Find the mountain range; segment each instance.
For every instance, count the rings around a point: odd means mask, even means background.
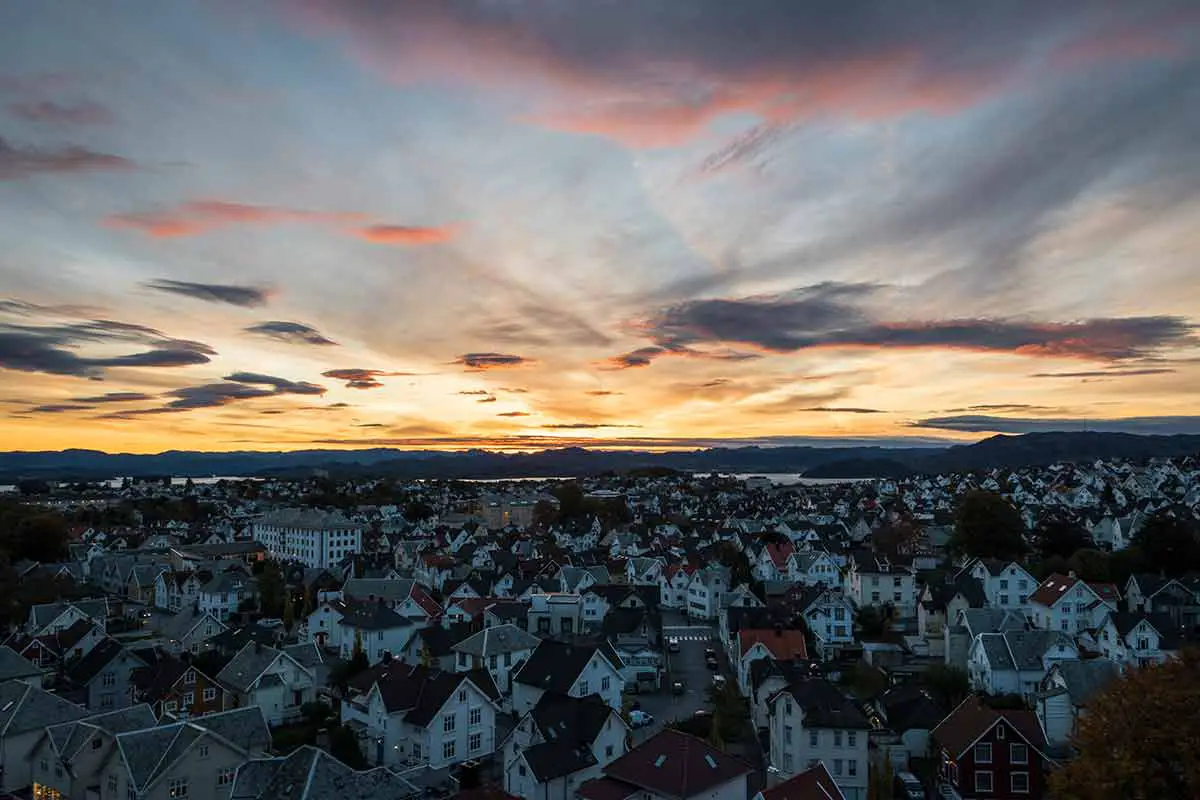
[[[26,478],[59,479],[96,479],[129,476],[302,476],[321,471],[343,476],[370,475],[403,478],[446,478],[574,477],[651,467],[700,472],[760,473],[799,473],[809,477],[842,478],[903,477],[911,474],[1041,466],[1059,462],[1086,462],[1110,458],[1137,459],[1200,455],[1200,435],[1149,436],[1094,432],[1063,432],[996,436],[970,444],[941,447],[894,447],[872,446],[824,447],[803,446],[710,448],[679,452],[614,451],[567,448],[520,454],[475,450],[457,452],[400,450],[384,448],[357,450],[307,450],[283,452],[216,452],[170,451],[154,454],[128,454],[76,449],[34,452],[0,452],[0,483]]]

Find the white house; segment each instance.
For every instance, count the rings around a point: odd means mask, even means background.
[[[1042,727],[1050,744],[1061,747],[1067,745],[1077,730],[1079,721],[1086,713],[1086,707],[1093,696],[1120,675],[1120,668],[1108,659],[1098,658],[1083,661],[1071,660],[1054,663],[1041,682],[1035,700],[1035,708]]]
[[[539,638],[512,624],[503,624],[486,628],[453,645],[451,649],[455,652],[456,670],[461,672],[476,669],[487,669],[502,696],[510,695],[512,684],[512,672],[527,661],[540,642]]]
[[[891,605],[902,619],[915,619],[917,600],[915,574],[911,565],[889,560],[886,555],[859,550],[851,556],[846,577],[846,589],[848,595],[857,607]]]
[[[841,581],[841,571],[831,555],[823,550],[796,551],[791,557],[788,574],[791,579],[799,583],[810,586],[822,583],[828,586],[839,585]]]
[[[725,567],[710,565],[693,573],[687,592],[686,613],[693,618],[710,620],[716,619],[721,607],[721,598],[730,588],[730,570]]]
[[[988,607],[1019,611],[1028,616],[1030,615],[1030,597],[1038,586],[1038,581],[1023,567],[1019,563],[993,559],[975,559],[962,570],[977,579],[981,583]]]
[[[1181,644],[1180,628],[1166,615],[1148,615],[1140,613],[1114,613],[1109,615],[1095,634],[1096,642],[1106,658],[1122,667],[1141,666],[1161,663],[1176,654]]]
[[[513,711],[520,716],[527,713],[536,705],[542,694],[548,691],[578,697],[597,694],[612,708],[620,710],[623,682],[620,673],[619,659],[605,652],[609,648],[564,643],[552,640],[542,640],[527,661],[513,678]]]
[[[850,700],[834,685],[822,678],[795,682],[776,694],[769,702],[770,764],[777,769],[782,778],[786,779],[822,762],[848,800],[866,800],[869,774],[868,755],[868,736],[872,725],[855,703]]]
[[[362,526],[337,513],[308,509],[295,508],[281,510],[264,515],[252,524],[252,538],[265,546],[270,557],[279,560],[297,560],[311,567],[330,568],[340,563],[346,555],[362,552]]]
[[[663,608],[674,609],[682,609],[686,607],[688,602],[688,589],[696,569],[688,564],[672,564],[663,572],[659,582],[660,590],[660,604]]]
[[[1117,611],[1119,595],[1115,586],[1108,584],[1083,582],[1072,573],[1065,575],[1055,573],[1042,582],[1030,597],[1031,615],[1035,624],[1042,629],[1073,633],[1098,628],[1109,614]]]
[[[967,671],[973,689],[994,695],[1005,694],[1016,694],[1031,700],[1050,667],[1057,662],[1079,658],[1079,652],[1072,636],[1059,631],[1041,630],[1022,630],[979,634],[968,652]]]
[[[392,767],[425,766],[438,769],[472,759],[490,756],[495,750],[495,721],[497,692],[486,671],[456,673],[391,661],[378,665],[354,680],[353,687],[362,691],[342,704],[342,721],[358,732],[363,751],[370,763]]]
[[[302,705],[316,700],[314,677],[312,671],[286,652],[258,643],[249,643],[217,674],[216,679],[233,697],[237,707],[256,705],[260,707],[269,725],[274,726],[299,719]]]

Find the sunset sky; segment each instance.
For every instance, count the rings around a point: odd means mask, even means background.
[[[976,439],[999,432],[1087,429],[1200,434],[1200,5],[1192,0],[960,0],[41,0],[6,3],[0,13],[0,449],[221,450],[372,446],[529,449],[568,444],[667,448],[715,444]]]

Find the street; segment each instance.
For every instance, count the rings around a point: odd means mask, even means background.
[[[666,666],[661,691],[652,694],[648,693],[637,696],[641,709],[655,718],[654,724],[634,731],[634,745],[639,744],[660,730],[667,722],[692,716],[697,711],[708,707],[707,694],[714,672],[706,668],[704,654],[705,648],[716,647],[714,631],[710,624],[690,622],[680,614],[672,611],[663,611],[663,632],[664,650],[669,639],[678,638],[680,642],[680,653],[665,652]],[[684,682],[684,695],[674,695],[671,690],[673,681]],[[724,669],[724,659],[718,659]]]

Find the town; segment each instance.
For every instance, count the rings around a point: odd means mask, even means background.
[[[1043,797],[1087,778],[1118,744],[1088,735],[1093,710],[1107,703],[1153,703],[1157,674],[1197,666],[1190,648],[1200,631],[1200,460],[1163,458],[842,482],[689,474],[656,468],[575,480],[450,481],[125,478],[97,483],[23,481],[0,496],[5,634],[0,653],[0,791],[35,800],[79,798],[503,798],[613,800],[628,798],[804,799]],[[1107,736],[1158,750],[1169,774],[1190,740],[1160,736],[1161,718]],[[1163,780],[1169,796],[1171,777],[1142,772],[1139,787]]]

